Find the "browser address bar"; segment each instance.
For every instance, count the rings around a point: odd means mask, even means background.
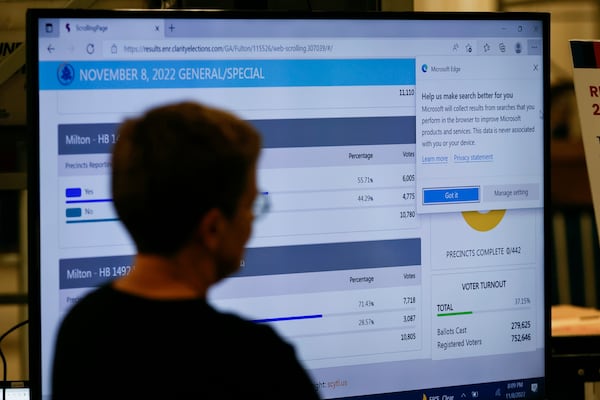
[[[447,54],[455,41],[428,40],[426,45],[401,39],[376,39],[336,38],[328,39],[292,38],[288,39],[258,38],[244,38],[234,39],[176,39],[154,40],[106,40],[102,42],[103,57],[118,59],[128,58],[135,59],[188,59],[192,57],[196,59],[209,59],[270,58],[277,59],[362,57],[367,54],[375,58],[380,57],[403,57],[414,56],[427,48],[428,53]]]

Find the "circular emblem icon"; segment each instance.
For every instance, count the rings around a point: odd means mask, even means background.
[[[75,73],[74,69],[71,65],[67,63],[63,63],[58,67],[57,74],[58,81],[64,86],[69,85],[74,81],[75,77]]]

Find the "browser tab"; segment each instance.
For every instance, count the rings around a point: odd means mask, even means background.
[[[50,38],[59,37],[59,19],[44,19],[39,21],[40,26],[39,29],[40,37],[46,38]]]

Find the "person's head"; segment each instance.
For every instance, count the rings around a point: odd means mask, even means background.
[[[154,108],[137,118],[127,120],[120,126],[118,140],[113,149],[112,166],[112,193],[115,208],[119,217],[129,232],[139,252],[167,256],[173,255],[185,246],[195,235],[199,223],[207,214],[217,212],[224,218],[234,219],[242,206],[251,213],[251,204],[256,194],[256,166],[262,142],[259,133],[248,123],[226,111],[191,102],[183,102]],[[250,233],[250,221],[242,239],[244,245]]]

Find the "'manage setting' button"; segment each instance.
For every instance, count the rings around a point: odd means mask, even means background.
[[[483,200],[487,202],[498,201],[536,201],[540,199],[540,184],[521,184],[499,185],[487,185],[483,187]]]

